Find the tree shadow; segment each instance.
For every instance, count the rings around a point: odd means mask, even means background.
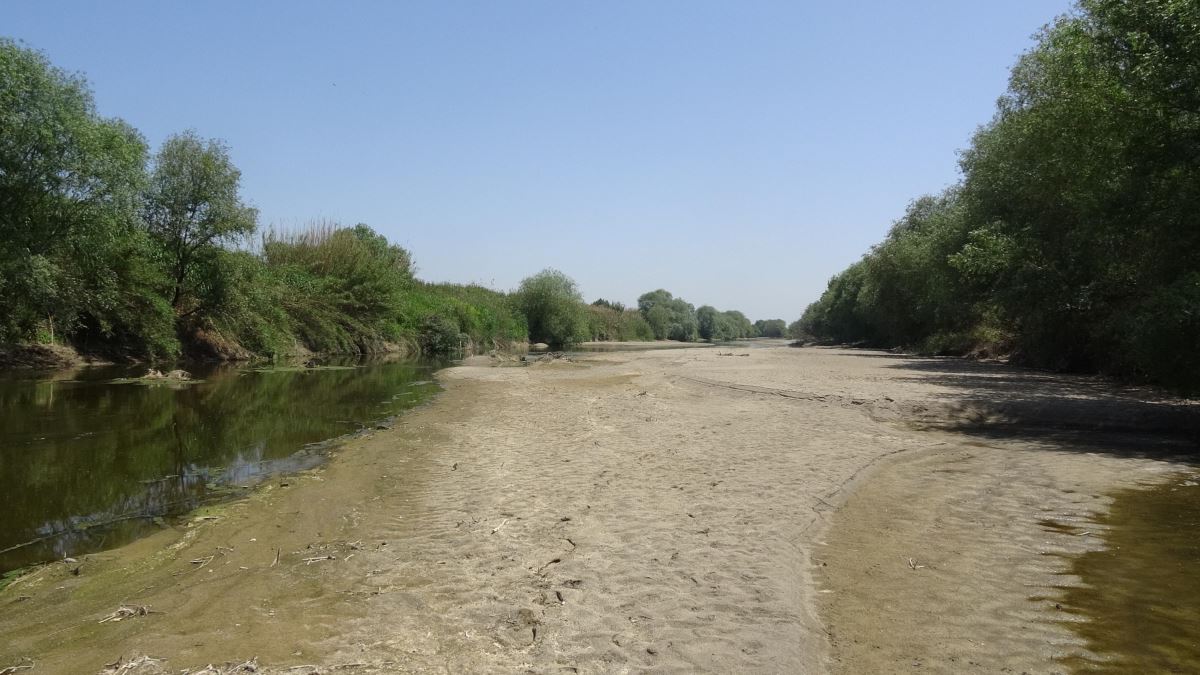
[[[1200,464],[1200,402],[1181,399],[1150,387],[1123,384],[1098,376],[1069,375],[950,357],[925,357],[861,351],[856,355],[893,360],[884,367],[910,373],[899,380],[937,386],[944,392],[931,394],[929,405],[909,404],[901,414],[916,426],[949,430],[992,439],[1015,439],[1045,443],[1054,448],[1168,460]]]

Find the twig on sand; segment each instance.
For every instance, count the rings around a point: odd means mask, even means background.
[[[293,671],[305,669],[309,671],[303,675],[316,675],[323,672],[327,672],[352,668],[367,667],[369,664],[365,662],[354,662],[352,663],[347,663],[324,666],[309,664],[299,665],[286,668],[285,671]]]
[[[269,567],[275,567],[279,563],[280,555],[280,549],[276,547],[275,556],[273,561]]]
[[[247,661],[241,663],[219,667],[209,664],[205,668],[194,671],[189,670],[183,671],[183,675],[233,675],[237,673],[255,673],[259,672],[259,666],[257,662],[257,656]]]
[[[118,622],[129,618],[146,616],[152,613],[160,613],[153,610],[148,606],[134,605],[121,605],[118,609],[99,621],[98,623]]]
[[[925,568],[927,566],[919,564],[914,558],[909,557],[905,559],[909,567],[914,570]]]
[[[34,669],[34,662],[30,659],[26,658],[22,660],[26,662],[26,663],[5,667],[0,670],[0,675],[11,675],[20,671]]]
[[[101,675],[125,675],[136,671],[140,671],[145,667],[156,667],[155,665],[166,660],[164,659],[155,658],[147,655],[142,655],[131,658],[127,662],[122,659],[105,665],[104,670],[100,671]],[[160,672],[157,668],[153,672]]]
[[[494,535],[508,523],[508,519],[504,519],[501,524],[496,527],[492,530],[490,534]]]
[[[307,565],[328,560],[336,560],[335,556],[331,555],[327,555],[321,556],[306,558],[302,560]]]

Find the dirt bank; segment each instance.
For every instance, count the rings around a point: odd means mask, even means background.
[[[1179,407],[1089,381],[1047,378],[987,367],[958,376],[944,371],[954,362],[833,349],[731,348],[605,354],[517,367],[462,366],[441,373],[446,390],[434,404],[404,417],[395,428],[352,443],[323,469],[284,481],[251,497],[129,546],[78,562],[53,564],[0,592],[0,666],[33,662],[36,672],[90,672],[139,653],[162,659],[144,672],[256,659],[277,671],[304,665],[345,666],[341,672],[695,672],[822,672],[850,662],[845,634],[868,635],[871,626],[851,625],[848,588],[873,572],[851,569],[858,555],[893,556],[884,532],[858,520],[861,530],[827,527],[852,486],[874,484],[887,457],[968,453],[986,463],[966,465],[965,486],[929,480],[943,475],[913,463],[918,490],[903,482],[914,501],[926,492],[977,511],[971,533],[997,519],[1044,518],[1039,501],[1048,490],[1062,492],[1061,466],[1086,475],[1087,496],[1065,497],[1061,510],[1103,508],[1091,489],[1161,475],[1172,463],[1098,453],[1094,472],[1047,440],[1005,439],[1027,464],[1000,462],[1008,474],[988,470],[994,457],[966,427],[1031,410],[1065,395],[1143,414]],[[986,626],[1029,646],[1057,630],[1046,607],[1030,602],[1027,610]],[[1033,486],[1006,509],[969,501],[976,485]],[[1018,567],[1031,552],[994,540],[978,549],[977,565],[996,551]],[[920,568],[895,560],[911,578],[939,570],[927,546],[908,553]],[[954,607],[950,592],[916,600],[933,617],[939,602]],[[994,410],[989,405],[1025,376],[1030,386]],[[955,431],[918,429],[910,422],[959,424]],[[102,622],[123,604],[139,616]],[[836,560],[826,534],[851,558]],[[831,643],[820,610],[833,628]],[[1132,479],[1120,467],[1138,467]]]
[[[49,344],[36,344],[34,345],[0,345],[0,369],[20,368],[51,369],[67,368],[83,365],[105,365],[111,362],[95,355],[85,355],[68,346]]]

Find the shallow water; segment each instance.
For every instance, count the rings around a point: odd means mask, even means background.
[[[113,547],[158,527],[168,518],[240,492],[273,476],[318,465],[331,441],[360,431],[426,400],[438,388],[429,380],[437,364],[404,362],[365,362],[318,369],[290,368],[209,367],[192,372],[199,381],[184,383],[127,381],[143,373],[145,368],[90,368],[52,376],[6,373],[0,376],[0,548],[0,572],[43,561]]]
[[[1200,673],[1200,481],[1195,475],[1181,477],[1157,488],[1118,491],[1110,511],[1099,523],[1105,527],[1106,549],[1085,554],[1074,559],[1071,572],[1081,578],[1084,585],[1065,588],[1061,607],[1076,619],[1066,624],[1084,639],[1097,658],[1077,658],[1066,662],[1077,673]]]

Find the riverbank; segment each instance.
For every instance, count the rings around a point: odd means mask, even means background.
[[[1011,653],[1056,659],[1036,645],[1052,642],[1067,656],[1082,649],[1064,633],[1047,600],[1008,613],[1006,603],[1070,563],[1065,557],[1041,556],[1036,546],[1012,547],[1007,532],[1105,507],[1105,489],[1164,478],[1183,465],[1160,453],[1118,452],[1067,448],[1070,425],[1053,432],[1037,414],[1062,401],[1056,417],[1086,423],[1091,410],[1126,423],[1188,414],[1187,406],[1092,382],[943,359],[915,359],[872,351],[736,347],[579,355],[517,367],[464,366],[439,373],[444,391],[434,403],[401,417],[396,427],[347,444],[324,468],[272,483],[245,500],[197,514],[189,524],[80,561],[52,564],[0,592],[0,668],[29,657],[39,672],[89,672],[141,654],[162,660],[133,673],[257,659],[264,668],[347,665],[348,672],[579,671],[854,672],[852,643],[874,651],[873,630],[922,640],[920,624],[852,625],[847,618],[910,602],[928,618],[964,610],[979,597],[961,589],[974,570],[992,570],[997,601],[963,638],[992,644],[999,635]],[[966,541],[972,531],[978,541],[960,576],[940,576],[950,567],[932,546]],[[908,574],[856,599],[848,592],[874,574]],[[940,654],[975,659],[968,644],[946,639],[929,645]],[[981,441],[981,430],[1000,421],[1025,433]],[[913,659],[877,661],[879,672],[913,668]],[[870,520],[886,509],[912,506],[886,523]],[[911,521],[930,541],[897,535]],[[966,457],[954,473],[928,463]],[[999,650],[986,652],[983,666],[1006,665]],[[872,501],[859,502],[875,484],[888,488]],[[941,516],[947,503],[961,511],[956,521]],[[135,616],[105,621],[124,605]]]

